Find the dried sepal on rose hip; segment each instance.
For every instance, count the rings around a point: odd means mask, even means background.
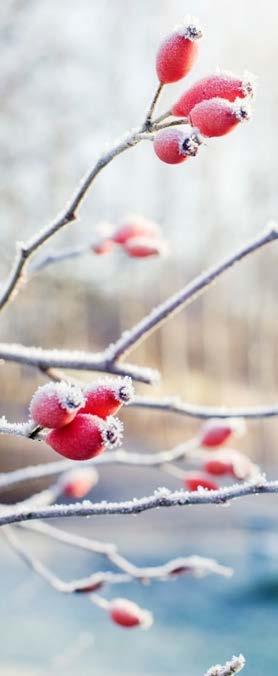
[[[122,405],[128,405],[134,398],[134,389],[131,378],[127,376],[120,378],[105,378],[97,380],[96,382],[88,385],[84,391],[85,404],[81,410],[81,413],[90,413],[98,416],[104,419],[118,412]]]
[[[156,70],[159,81],[163,84],[173,83],[183,78],[192,68],[197,58],[198,52],[198,42],[203,34],[202,30],[197,20],[189,17],[184,24],[180,26],[163,40],[158,51],[156,59]]]
[[[66,497],[71,498],[79,499],[85,496],[98,482],[99,476],[97,471],[92,467],[85,467],[87,468],[74,469],[67,472],[62,476],[59,483],[62,492]]]
[[[136,215],[130,215],[125,222],[115,229],[112,238],[115,243],[122,245],[124,245],[129,239],[142,236],[149,237],[153,239],[161,237],[161,229],[157,223],[149,219]]]
[[[253,76],[246,76],[241,78],[229,72],[219,72],[207,76],[198,81],[182,94],[178,100],[173,106],[171,111],[173,116],[182,117],[187,117],[192,109],[199,103],[205,100],[209,100],[218,97],[233,102],[237,99],[241,99],[254,96],[255,86]]]
[[[90,459],[100,454],[108,447],[120,445],[122,437],[123,424],[116,418],[110,417],[105,421],[101,418],[95,415],[79,413],[72,422],[62,428],[50,431],[45,438],[46,443],[54,450],[61,455],[73,460],[81,461]]]
[[[149,611],[141,608],[135,603],[125,598],[115,598],[110,602],[108,610],[111,620],[115,623],[126,628],[140,627],[147,630],[153,623],[153,616]]]
[[[189,119],[191,124],[198,128],[201,134],[206,137],[217,137],[225,135],[229,133],[234,129],[242,122],[250,119],[251,112],[250,105],[246,102],[242,102],[238,100],[234,102],[230,102],[222,98],[217,97],[212,99],[202,101],[194,106],[190,112]]]
[[[183,480],[183,484],[186,489],[191,492],[197,491],[200,488],[208,490],[219,490],[219,485],[209,477],[204,474],[200,472],[189,472],[185,474]]]
[[[154,151],[160,160],[168,164],[178,164],[183,162],[190,157],[195,157],[197,154],[200,146],[203,142],[202,136],[197,129],[188,126],[183,130],[173,128],[163,129],[158,132],[155,137],[153,143]]]
[[[128,239],[124,245],[124,249],[128,256],[132,258],[143,258],[155,256],[166,256],[168,252],[168,245],[166,241],[162,239],[156,239],[149,237],[145,237],[141,236]]]
[[[30,405],[30,414],[32,419],[39,426],[53,429],[62,427],[71,422],[84,404],[84,397],[80,388],[74,385],[69,384],[65,382],[59,383],[49,383],[38,388],[32,398]]]
[[[202,427],[199,433],[199,445],[206,448],[216,448],[223,445],[227,441],[234,435],[241,436],[245,433],[245,424],[243,419],[232,419],[228,420],[215,418],[207,421]]]

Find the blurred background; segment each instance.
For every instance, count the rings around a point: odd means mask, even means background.
[[[240,74],[246,69],[257,75],[258,93],[252,121],[227,137],[210,142],[197,159],[174,168],[160,163],[146,142],[115,160],[98,179],[81,209],[79,220],[52,239],[46,251],[90,243],[100,220],[119,224],[131,211],[158,221],[172,249],[167,259],[130,260],[117,251],[106,257],[87,256],[49,268],[34,277],[0,318],[0,341],[64,348],[100,350],[155,305],[258,231],[277,215],[278,115],[277,38],[278,5],[272,0],[256,2],[235,0],[231,6],[218,0],[195,0],[191,5],[180,0],[118,1],[64,0],[6,0],[0,6],[0,167],[1,171],[0,278],[4,279],[10,268],[16,241],[28,238],[60,211],[98,155],[125,131],[140,124],[156,86],[154,59],[161,38],[188,13],[198,16],[206,28],[199,59],[187,83],[220,67]],[[192,403],[234,406],[276,402],[278,362],[276,298],[277,280],[277,252],[275,243],[225,275],[209,292],[159,330],[132,355],[132,360],[161,369],[162,382],[151,391],[156,395],[175,394]],[[101,520],[96,529],[109,538],[119,527],[126,551],[167,558],[170,532],[177,522],[172,548],[177,553],[203,553],[213,555],[212,548],[228,563],[232,550],[243,547],[247,558],[237,558],[243,581],[253,559],[259,564],[258,579],[266,577],[266,561],[253,556],[254,531],[264,538],[277,527],[268,513],[278,504],[275,497],[263,502],[264,523],[257,532],[251,523],[263,505],[232,507],[224,521],[217,511],[168,516],[169,528],[164,532],[165,515],[142,517],[141,542],[133,541],[130,522]],[[147,665],[139,655],[133,672],[130,663],[108,663],[99,649],[95,673],[85,656],[82,674],[167,674],[197,676],[211,663],[227,657],[238,648],[236,638],[244,633],[242,625],[233,637],[234,620],[229,595],[226,610],[218,606],[217,617],[226,612],[227,650],[220,651],[216,638],[221,628],[216,622],[212,653],[199,657],[206,639],[199,634],[194,643],[193,617],[188,613],[179,623],[179,641],[184,635],[192,650],[191,663],[186,649],[178,651],[172,635],[172,662],[164,671],[158,656],[161,634],[151,651],[150,639],[140,638],[141,651],[150,650],[153,657]],[[134,409],[124,413],[126,447],[153,450],[169,447],[191,436],[199,428],[197,421]],[[31,395],[42,379],[34,370],[10,364],[0,366],[0,414],[13,421],[26,418]],[[238,445],[275,477],[277,460],[276,441],[278,420],[252,422]],[[1,471],[45,459],[52,460],[54,455],[40,445],[1,437]],[[32,626],[25,641],[26,674],[60,673],[61,665],[50,667],[45,656],[48,650],[41,637],[33,670]],[[168,478],[125,471],[124,495],[141,494]],[[95,494],[96,499],[123,495],[122,474],[106,469]],[[182,589],[198,607],[198,618],[205,617],[204,600],[210,618],[219,596],[198,593],[198,603],[188,582]],[[276,674],[275,638],[267,649],[273,662],[254,661],[245,674]],[[15,639],[10,653],[6,643],[4,674],[13,674],[23,646]],[[185,87],[183,82],[165,88],[158,109],[163,113]],[[49,600],[44,603],[42,587],[30,597],[35,626],[38,607],[49,616]],[[222,550],[216,537],[204,546],[203,517],[207,528],[222,534]],[[17,499],[42,486],[38,484],[4,496],[6,500]],[[26,601],[15,593],[11,613],[19,616]],[[266,600],[255,623],[254,636],[262,618],[272,617]],[[36,584],[28,571],[20,569],[28,587]],[[252,615],[255,596],[251,594],[245,612]],[[5,572],[11,556],[3,550],[3,577]],[[172,587],[163,605],[165,615],[172,597]],[[55,614],[60,601],[66,614],[68,600],[55,600]],[[140,385],[136,391],[149,394],[149,387]],[[223,538],[223,531],[232,528],[233,535]],[[154,536],[149,533],[153,528],[158,539],[154,553]],[[94,641],[108,629],[102,625]],[[276,604],[272,605],[273,618],[278,619]],[[10,586],[17,585],[17,568]],[[231,595],[230,582],[221,582]],[[175,627],[174,608],[168,611]],[[269,559],[276,561],[274,544]],[[95,643],[88,653],[95,659]],[[267,651],[261,645],[262,661]],[[96,624],[100,615],[93,609]],[[204,588],[211,592],[214,582]]]

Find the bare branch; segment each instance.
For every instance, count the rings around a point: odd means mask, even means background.
[[[223,666],[219,665],[216,665],[208,670],[204,676],[233,676],[233,674],[239,673],[243,669],[245,665],[245,659],[242,654],[237,657],[234,657]]]
[[[22,345],[12,344],[0,343],[0,360],[18,363],[25,364],[44,370],[54,367],[75,370],[81,370],[103,372],[124,376],[127,375],[133,378],[133,380],[149,384],[155,382],[159,377],[158,372],[152,369],[129,364],[122,365],[118,365],[111,360],[110,353],[110,348],[102,353],[93,353],[82,351],[54,350],[46,350],[39,347],[27,347]]]
[[[274,417],[278,416],[278,404],[270,405],[259,405],[251,407],[246,407],[232,408],[221,406],[218,407],[197,405],[180,401],[178,397],[169,397],[158,399],[145,396],[136,396],[129,406],[161,411],[199,419],[222,418],[220,419],[237,418],[256,419]]]
[[[10,512],[6,511],[0,511],[0,526],[12,523],[19,523],[36,519],[107,515],[117,514],[121,515],[136,514],[161,507],[182,507],[191,505],[218,504],[225,504],[234,499],[252,495],[273,494],[278,493],[278,481],[267,482],[263,477],[257,477],[256,480],[222,488],[216,491],[211,491],[203,489],[192,492],[181,490],[173,492],[166,488],[159,488],[151,496],[140,498],[134,498],[127,501],[94,503],[88,500],[70,505],[53,505],[41,508],[11,508]]]
[[[94,180],[102,170],[105,167],[117,156],[126,150],[136,145],[142,140],[148,138],[148,134],[144,133],[144,128],[133,131],[119,143],[114,146],[101,156],[93,168],[83,180],[77,191],[63,213],[52,223],[48,225],[25,243],[21,242],[17,244],[18,249],[12,269],[9,276],[0,293],[0,311],[11,300],[23,279],[26,266],[28,261],[33,254],[37,250],[56,233],[64,227],[76,219],[76,213]]]
[[[201,557],[195,555],[187,557],[180,557],[169,561],[164,564],[157,566],[139,567],[133,564],[118,552],[116,545],[108,543],[104,543],[93,540],[70,533],[41,522],[36,522],[32,523],[24,523],[20,526],[43,535],[48,536],[61,543],[80,549],[98,554],[105,555],[107,559],[123,572],[127,573],[132,578],[144,582],[147,580],[172,578],[176,575],[189,572],[198,577],[214,573],[225,577],[229,577],[234,573],[230,567],[223,566],[213,559]]]
[[[157,103],[163,88],[163,83],[159,82],[158,86],[156,90],[147,113],[145,121],[143,125],[143,129],[148,130],[152,127],[152,117]]]
[[[267,244],[278,239],[278,230],[275,224],[271,224],[271,226],[265,230],[258,236],[239,248],[236,252],[197,277],[185,287],[162,303],[154,309],[129,331],[126,331],[114,345],[110,347],[111,359],[112,364],[128,353],[144,339],[145,339],[170,317],[193,301],[210,286],[215,282],[215,280],[234,265]]]
[[[141,466],[159,466],[187,456],[190,452],[194,453],[198,445],[197,439],[192,439],[171,449],[155,453],[147,454],[127,452],[123,449],[108,451],[90,460],[86,461],[86,467],[93,465],[119,464]],[[22,482],[60,474],[73,468],[73,463],[69,460],[63,460],[57,462],[47,463],[23,468],[0,474],[0,488],[6,488]],[[74,468],[84,467],[84,462],[74,462]]]

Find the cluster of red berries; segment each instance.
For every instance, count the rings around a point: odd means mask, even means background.
[[[185,473],[183,482],[186,489],[190,491],[196,491],[199,487],[211,490],[218,490],[220,487],[216,481],[210,477],[215,476],[220,477],[229,476],[239,480],[245,480],[251,478],[257,470],[257,466],[252,463],[250,459],[238,451],[231,449],[222,450],[223,445],[235,434],[240,435],[244,430],[244,424],[242,420],[225,420],[211,419],[202,428],[199,435],[199,447],[205,451],[209,451],[209,457],[205,457],[202,463],[202,472],[193,471]]]
[[[132,215],[118,227],[107,224],[103,224],[98,241],[92,244],[92,249],[95,254],[102,255],[108,253],[112,250],[115,245],[119,245],[126,254],[132,258],[144,258],[152,256],[161,256],[167,254],[168,248],[166,240],[163,238],[161,230],[158,224],[150,220],[140,216]]]
[[[170,164],[177,164],[183,162],[191,156],[195,156],[205,137],[215,137],[222,136],[230,132],[241,122],[250,118],[250,107],[249,102],[254,93],[254,88],[251,80],[247,78],[240,78],[228,72],[218,72],[202,79],[194,84],[184,92],[170,110],[168,117],[173,116],[183,118],[188,122],[185,130],[174,128],[160,129],[154,139],[154,150],[158,157],[163,161]],[[189,20],[185,25],[178,28],[163,41],[158,51],[156,59],[156,70],[161,85],[176,82],[188,74],[196,60],[198,52],[198,42],[203,33],[197,22]]]
[[[88,460],[103,452],[106,447],[117,446],[121,441],[123,425],[115,416],[123,404],[127,404],[133,399],[134,393],[133,387],[130,377],[112,379],[104,379],[87,386],[82,392],[80,388],[66,383],[52,383],[39,387],[32,399],[30,406],[30,414],[35,424],[41,427],[50,429],[45,438],[46,443],[58,453],[73,460]]]

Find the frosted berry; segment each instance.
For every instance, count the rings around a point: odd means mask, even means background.
[[[194,106],[202,101],[212,99],[218,97],[233,102],[238,98],[244,98],[247,96],[253,96],[254,92],[254,86],[251,79],[244,78],[240,78],[230,73],[220,72],[205,77],[192,85],[188,90],[184,92],[172,108],[172,115],[176,116],[187,117]]]
[[[83,413],[90,413],[98,416],[104,419],[114,414],[120,409],[123,404],[128,404],[134,399],[134,390],[131,378],[125,376],[124,378],[106,379],[99,380],[92,384],[87,386],[84,393],[85,400],[85,404],[81,411]]]
[[[155,136],[153,144],[154,150],[159,159],[168,164],[178,164],[197,154],[199,147],[203,141],[201,134],[199,134],[197,130],[188,125],[186,130],[182,130],[174,128],[162,129]]]
[[[159,81],[163,84],[172,83],[177,81],[184,77],[192,68],[196,60],[198,52],[198,41],[202,36],[202,31],[197,22],[193,20],[189,20],[186,24],[180,27],[164,39],[158,51],[156,59],[156,70]]]
[[[187,473],[184,477],[183,481],[184,485],[187,490],[192,492],[197,491],[199,487],[209,490],[219,490],[219,485],[204,474],[195,472],[191,473]]]
[[[158,224],[148,219],[146,219],[140,216],[131,216],[127,220],[114,231],[113,237],[113,241],[119,244],[124,244],[131,238],[143,236],[154,238],[158,238],[161,236],[161,232],[160,228]]]
[[[141,608],[135,603],[123,598],[116,598],[109,603],[109,615],[113,622],[123,627],[128,628],[139,626],[145,629],[149,628],[153,622],[152,614],[147,610]]]
[[[39,387],[34,394],[30,404],[30,414],[35,423],[42,427],[53,428],[59,428],[71,422],[84,404],[84,398],[80,388],[64,382],[59,383],[49,383]]]
[[[240,435],[244,433],[245,429],[245,425],[242,419],[225,420],[219,419],[211,419],[202,426],[199,436],[201,446],[208,448],[214,448],[222,445],[234,434]]]
[[[122,425],[117,419],[112,417],[105,421],[98,417],[88,414],[78,414],[73,421],[64,427],[59,429],[50,431],[47,435],[45,441],[54,450],[61,455],[70,459],[80,461],[87,460],[96,456],[103,452],[107,446],[112,446],[120,444],[122,433]]]
[[[66,497],[71,498],[79,499],[83,497],[97,484],[98,480],[98,474],[96,470],[92,467],[87,467],[69,471],[61,478],[61,486],[63,493]]]
[[[203,467],[204,471],[208,473],[216,476],[233,475],[234,471],[233,463],[226,460],[220,459],[220,460],[217,459],[213,460],[209,460],[205,463]]]
[[[230,102],[222,98],[213,98],[213,99],[201,101],[191,111],[189,117],[191,124],[198,128],[201,133],[207,137],[217,137],[225,135],[230,132],[242,122],[250,118],[250,107],[245,102]]]
[[[168,246],[166,241],[162,239],[157,239],[141,236],[143,237],[135,237],[127,240],[124,246],[124,249],[128,256],[134,258],[144,258],[152,256],[163,256],[167,254],[168,250]]]

